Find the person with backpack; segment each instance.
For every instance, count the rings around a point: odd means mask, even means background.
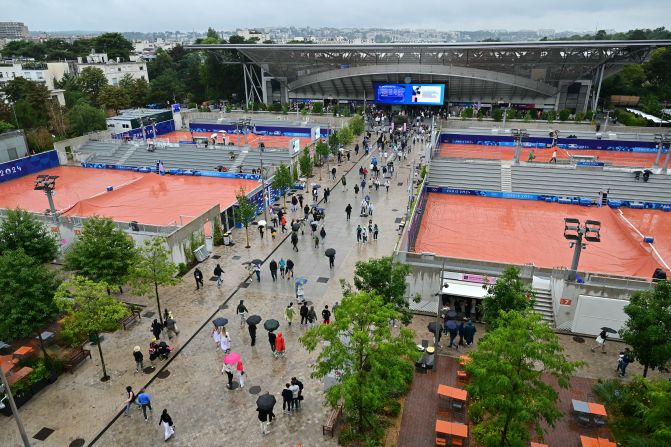
[[[136,402],[136,396],[131,386],[127,386],[126,388],[126,392],[127,398],[125,402],[125,405],[124,416],[130,417],[130,410],[133,404],[137,405],[139,408],[140,404]]]
[[[200,288],[200,287],[204,287],[203,279],[203,275],[201,271],[197,268],[194,271],[194,277],[196,282],[197,290],[201,289]]]
[[[292,377],[291,379],[291,383],[292,387],[298,387],[298,391],[296,397],[295,395],[294,404],[294,409],[296,409],[300,407],[300,403],[303,399],[302,392],[304,387],[303,383],[296,378],[297,377]]]
[[[618,363],[616,371],[621,378],[625,376],[626,369],[629,364],[633,362],[633,357],[631,352],[628,347],[622,352],[620,352],[618,359]]]
[[[323,324],[327,325],[330,324],[330,320],[331,314],[330,310],[328,309],[328,305],[325,305],[325,308],[322,310]]]

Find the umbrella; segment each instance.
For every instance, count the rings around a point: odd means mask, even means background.
[[[311,227],[312,226],[320,224],[319,223],[318,221],[314,220],[310,222]]]
[[[307,278],[303,277],[300,277],[296,279],[296,284],[299,285],[303,285],[307,283],[308,282]]]
[[[446,327],[451,330],[456,329],[457,327],[457,325],[455,321],[453,320],[448,320],[446,324]]]
[[[224,363],[227,365],[232,365],[238,363],[240,360],[240,356],[239,354],[235,352],[231,352],[224,357]]]
[[[228,321],[229,320],[223,317],[219,317],[217,318],[216,318],[212,321],[216,328],[217,327],[222,327],[227,325]]]
[[[228,133],[224,130],[220,130],[217,132],[225,134]]]
[[[617,331],[611,328],[607,327],[602,327],[601,330],[608,332],[606,333],[617,334]]]
[[[259,265],[263,263],[263,261],[259,259],[255,259],[250,262],[253,264],[257,264]]]
[[[258,408],[265,411],[272,411],[273,408],[276,402],[276,398],[272,395],[267,393],[262,395],[257,399],[256,403]]]
[[[291,225],[292,231],[293,231],[297,232],[300,228],[300,224],[299,223],[295,223]]]
[[[258,222],[258,226],[264,226],[268,223],[264,220],[259,220]]]
[[[457,317],[457,312],[453,310],[449,310],[446,315],[448,319],[453,319]]]
[[[217,133],[214,133],[210,135],[210,138],[215,138],[217,137]]]
[[[258,315],[251,315],[246,320],[249,325],[255,325],[259,324],[262,320],[262,318]]]
[[[333,248],[329,248],[325,250],[325,255],[329,257],[335,256],[336,252],[337,251]]]
[[[321,187],[321,185],[317,184],[313,184],[312,187],[312,189],[320,189]]]
[[[278,321],[274,319],[269,319],[271,320],[266,320],[264,324],[264,327],[266,330],[271,332],[279,328],[279,323]]]
[[[434,321],[433,321],[429,323],[427,327],[430,332],[435,334],[436,333],[436,329],[438,326],[438,331],[440,331],[441,330],[439,325]]]

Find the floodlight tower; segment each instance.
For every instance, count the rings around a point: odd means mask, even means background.
[[[516,143],[516,147],[513,162],[514,166],[520,163],[519,162],[522,146],[522,139],[528,137],[529,135],[526,129],[511,129],[511,134],[514,138]]]
[[[655,161],[653,165],[653,169],[659,168],[659,165],[664,148],[664,145],[668,145],[671,141],[671,135],[666,133],[662,134],[655,134],[654,137],[655,141],[657,144],[657,152]],[[671,146],[669,146],[669,150],[667,153],[666,159],[664,165],[664,170],[668,169],[669,162],[669,158],[671,155]]]
[[[53,199],[53,192],[55,188],[55,180],[60,176],[53,176],[47,175],[41,174],[43,175],[38,175],[34,181],[34,190],[40,190],[44,191],[49,203],[51,215],[54,221],[54,223],[58,223],[58,217],[57,213]]]
[[[590,220],[585,220],[585,224],[581,225],[579,219],[573,218],[564,218],[565,223],[564,234],[565,239],[570,240],[569,247],[574,248],[574,252],[569,276],[569,280],[575,280],[580,257],[582,250],[587,248],[587,244],[583,240],[590,242],[600,242],[600,221]]]

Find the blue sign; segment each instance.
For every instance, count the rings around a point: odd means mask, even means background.
[[[0,183],[51,168],[59,166],[58,154],[56,150],[52,150],[35,155],[14,160],[0,164]]]
[[[584,166],[601,167],[605,166],[605,163],[603,162],[583,161],[576,162],[577,167],[578,166]]]
[[[398,84],[374,83],[375,95],[375,102],[381,104],[398,104],[421,105],[444,105],[445,84]]]

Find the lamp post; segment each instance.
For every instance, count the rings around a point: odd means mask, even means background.
[[[4,102],[5,104],[10,106],[12,109],[15,120],[17,131],[19,128],[19,124],[15,108],[15,103],[7,99],[5,99]]]
[[[586,220],[583,226],[578,219],[574,218],[565,218],[564,238],[570,241],[569,247],[574,248],[574,252],[570,269],[569,280],[576,280],[577,272],[580,256],[582,250],[587,248],[587,244],[583,240],[590,242],[600,242],[600,221],[590,220]]]
[[[265,174],[265,170],[263,164],[263,158],[262,156],[265,149],[264,147],[259,147],[259,155],[261,175],[263,208],[264,216],[267,225],[268,223],[267,207],[269,198],[266,194]]]
[[[514,165],[518,165],[520,157],[522,146],[522,141],[524,137],[525,139],[529,135],[526,129],[511,129],[511,134],[514,138],[516,143],[516,147],[513,162]]]
[[[4,371],[0,367],[0,392],[4,392],[6,396],[19,430],[23,443],[25,447],[30,447],[30,442],[20,417],[8,383]],[[0,408],[4,408],[4,403],[0,400]]]
[[[53,176],[47,175],[41,174],[43,175],[38,175],[34,181],[34,190],[42,190],[47,197],[49,204],[51,213],[54,223],[58,224],[58,217],[54,202],[53,201],[53,192],[55,188],[55,180],[60,176]]]

